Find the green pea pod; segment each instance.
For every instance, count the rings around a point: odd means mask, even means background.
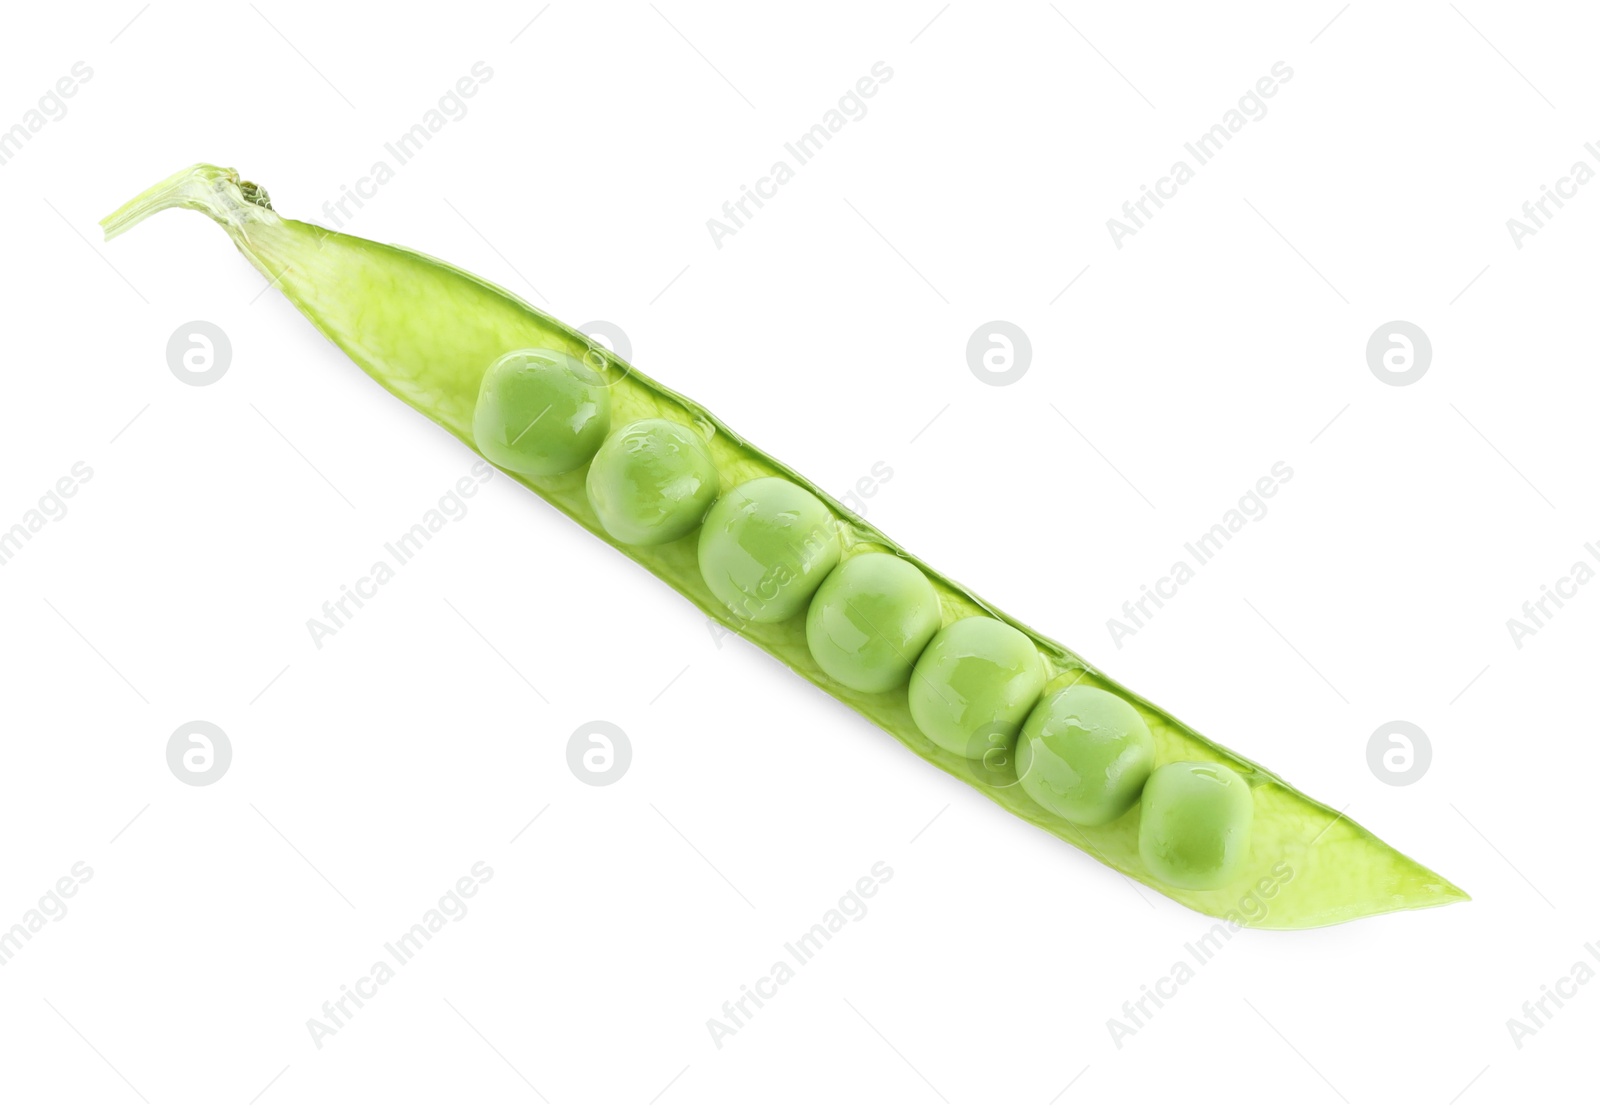
[[[884,692],[857,692],[824,674],[808,650],[805,612],[768,623],[742,619],[708,589],[697,560],[697,531],[658,545],[628,545],[609,538],[585,492],[586,465],[554,476],[510,475],[675,588],[714,621],[751,641],[888,732],[915,753],[976,788],[1001,805],[1126,875],[1201,913],[1244,926],[1293,930],[1468,899],[1465,892],[1260,766],[1208,740],[1162,710],[1123,689],[1071,651],[1012,619],[930,568],[793,470],[740,438],[698,404],[659,385],[605,349],[499,287],[434,258],[280,217],[261,190],[227,169],[201,164],[182,171],[141,194],[102,222],[108,239],[158,211],[180,206],[202,211],[225,229],[241,252],[320,330],[381,385],[476,450],[474,415],[486,369],[510,351],[545,350],[585,362],[608,385],[612,427],[656,417],[695,427],[705,437],[724,490],[760,477],[781,477],[815,494],[838,517],[845,559],[866,552],[890,552],[923,570],[937,594],[945,627],[966,616],[992,616],[1021,632],[1039,649],[1047,675],[1046,695],[1075,684],[1112,692],[1134,706],[1155,741],[1155,763],[1219,763],[1244,779],[1255,806],[1247,856],[1221,888],[1179,888],[1156,877],[1141,858],[1138,806],[1098,827],[1082,826],[1039,805],[1019,783],[1010,759],[967,758],[927,739],[912,718],[905,684]]]

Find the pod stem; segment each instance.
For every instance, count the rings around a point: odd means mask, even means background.
[[[152,215],[171,208],[188,208],[202,212],[224,227],[240,246],[247,240],[249,224],[278,220],[265,190],[250,182],[241,181],[236,170],[203,163],[198,163],[176,173],[146,190],[100,221],[106,239],[110,240]]]

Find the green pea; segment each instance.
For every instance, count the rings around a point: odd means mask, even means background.
[[[920,653],[938,630],[941,617],[938,595],[924,573],[909,561],[887,553],[866,553],[845,561],[828,576],[814,596],[807,614],[806,635],[812,656],[826,674],[853,691],[883,693],[906,682]]]
[[[743,620],[758,623],[780,622],[798,614],[842,556],[837,521],[819,497],[785,478],[763,477],[742,484],[717,501],[703,523],[698,546],[698,560],[702,576],[713,594]]]
[[[1020,631],[994,618],[975,616],[954,622],[936,634],[916,663],[910,684],[909,705],[912,718],[924,735],[946,751],[984,761],[991,747],[1012,741],[1044,687],[1046,676],[1043,662],[1033,642]]]
[[[1252,793],[1247,783],[1229,767],[1212,762],[1174,762],[1156,768],[1145,785],[1141,802],[1139,844],[1140,857],[1156,878],[1179,889],[1204,890],[1221,888],[1239,876],[1248,857],[1254,810]]]
[[[1151,772],[1155,755],[1154,739],[1142,716],[1127,700],[1101,689],[1079,684],[1058,691],[1038,703],[1023,725],[1015,759],[1021,787],[1041,806],[1082,826],[1099,826],[1113,821],[1133,806]]]
[[[721,480],[703,438],[694,429],[667,419],[651,418],[630,423],[604,442],[594,458],[585,481],[589,501],[606,532],[619,542],[637,545],[656,545],[682,538],[699,524],[718,494]]]
[[[473,430],[477,448],[487,459],[512,472],[533,476],[553,476],[578,468],[594,457],[609,429],[611,400],[604,380],[585,364],[566,354],[549,350],[517,350],[496,359],[483,376],[474,412]]]

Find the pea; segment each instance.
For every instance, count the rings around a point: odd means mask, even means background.
[[[515,473],[533,476],[553,476],[578,468],[590,460],[602,444],[610,423],[610,394],[601,376],[570,355],[549,350],[517,350],[499,357],[484,374],[473,416],[473,433],[479,451],[492,462]]]
[[[1099,826],[1113,821],[1132,807],[1151,772],[1155,755],[1155,741],[1141,715],[1128,701],[1108,691],[1078,683],[1042,699],[1023,724],[1016,754],[1017,773],[1023,789],[1044,808],[1083,826]]]
[[[628,424],[604,442],[594,458],[585,481],[589,501],[606,532],[619,542],[637,545],[656,545],[682,538],[701,522],[720,490],[720,477],[703,439],[691,428],[671,420],[652,418]]]
[[[1036,646],[1023,632],[991,617],[975,616],[954,622],[936,634],[914,666],[909,693],[911,717],[924,735],[946,751],[984,761],[990,745],[1010,744],[1043,689],[1047,675]]]
[[[1179,889],[1204,890],[1222,888],[1240,875],[1249,853],[1254,803],[1249,785],[1229,767],[1213,762],[1172,762],[1157,768],[1146,783],[1141,801],[1139,851],[1144,864],[1156,878]]]
[[[936,591],[921,570],[906,560],[887,553],[866,553],[845,561],[828,576],[815,595],[808,610],[806,628],[807,643],[814,659],[826,674],[848,688],[865,693],[883,693],[906,682],[919,655],[940,627],[940,607]]]
[[[840,559],[841,545],[836,519],[818,496],[782,477],[761,477],[736,487],[714,505],[703,523],[698,548],[700,572],[711,592],[741,618],[756,623],[775,623],[797,615]]]

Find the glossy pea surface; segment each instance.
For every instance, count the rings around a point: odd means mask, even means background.
[[[973,616],[951,624],[936,634],[914,666],[909,692],[910,710],[913,720],[925,736],[949,752],[981,760],[992,745],[1012,741],[1045,686],[1045,666],[1034,643],[1020,631],[992,617]]]
[[[572,356],[551,350],[517,350],[496,359],[483,376],[473,417],[474,438],[479,451],[492,462],[515,473],[532,476],[554,476],[581,467],[595,455],[609,430],[611,402],[608,387],[597,373]]]
[[[698,561],[703,579],[714,596],[731,609],[737,619],[758,623],[778,622],[798,615],[841,557],[841,544],[837,522],[820,498],[795,483],[780,477],[761,477],[738,486],[717,501],[703,523],[698,545]]]
[[[1151,732],[1137,710],[1126,699],[1101,689],[1081,684],[1065,688],[1042,699],[1024,722],[1018,741],[1016,760],[1018,778],[1024,790],[1045,809],[1083,826],[1101,826],[1123,815],[1137,800],[1154,765],[1155,745]]]
[[[594,458],[585,481],[589,501],[606,532],[617,541],[635,545],[657,545],[683,537],[701,522],[720,490],[720,477],[703,438],[692,428],[667,419],[641,419],[622,428],[604,442]]]
[[[907,681],[921,652],[940,627],[941,612],[937,594],[924,573],[913,564],[894,555],[873,552],[848,559],[827,577],[810,603],[806,626],[807,643],[814,659],[829,677],[858,692],[885,693]]]
[[[1240,876],[1249,853],[1254,807],[1251,791],[1244,779],[1224,765],[1208,762],[1172,762],[1156,768],[1145,785],[1141,800],[1139,840],[1140,857],[1151,873],[1160,880],[1181,889],[1200,890],[1220,888]]]

